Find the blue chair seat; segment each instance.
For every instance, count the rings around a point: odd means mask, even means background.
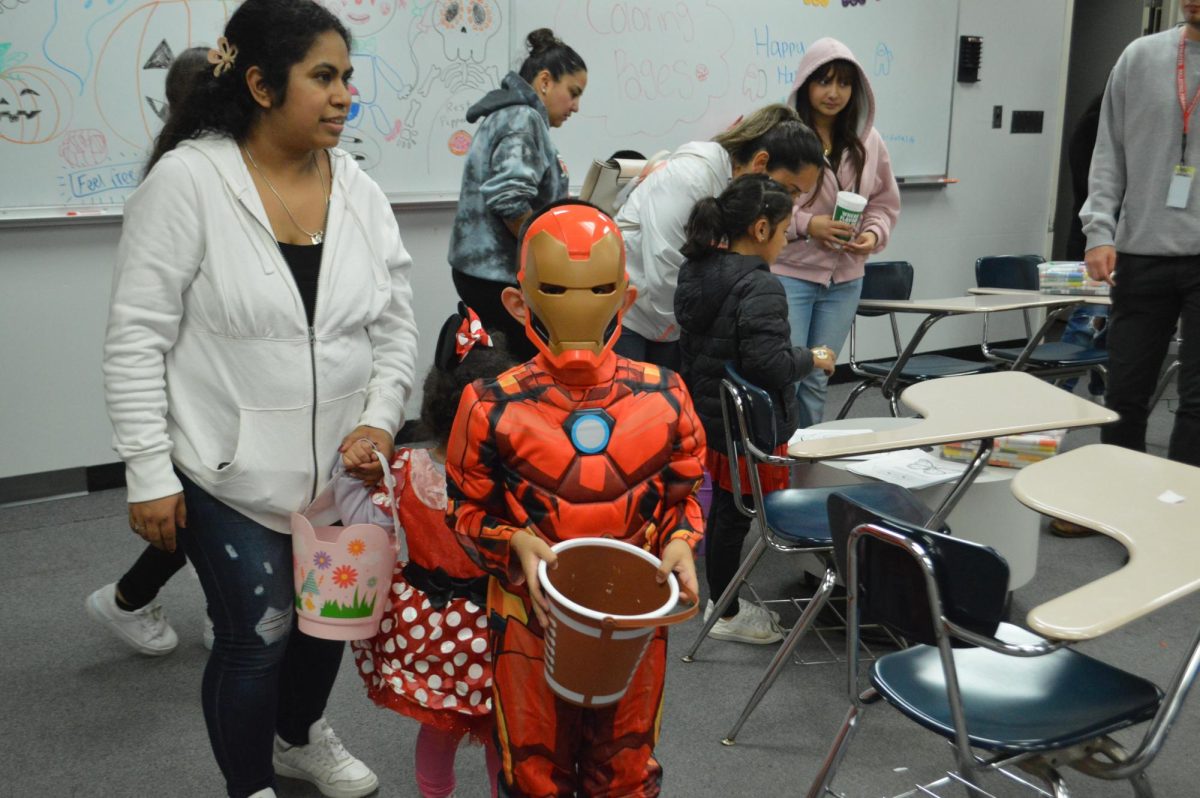
[[[990,363],[972,361],[935,354],[919,354],[912,356],[901,371],[901,380],[907,382],[916,382],[941,377],[977,374],[995,371],[995,367]],[[895,362],[895,359],[862,362],[858,364],[861,371],[880,378],[886,377]]]
[[[884,515],[908,519],[925,519],[931,511],[907,490],[889,483],[872,482],[859,484],[814,488],[788,489],[767,493],[763,499],[765,520],[777,536],[796,546],[828,547],[832,543],[827,506],[829,496],[836,493],[847,496]]]
[[[1108,360],[1108,351],[1059,341],[1042,344],[1036,347],[1027,363],[1036,366],[1077,366],[1081,367],[1106,364]],[[1016,361],[1023,349],[1019,347],[1005,347],[991,350],[991,354],[1008,361]]]
[[[1155,684],[1067,648],[1040,657],[1016,658],[979,648],[955,649],[954,654],[971,745],[987,750],[1010,753],[1048,751],[1071,746],[1152,718],[1163,695]],[[871,668],[870,681],[888,703],[924,727],[953,740],[955,733],[938,649],[931,646],[918,646],[879,658]],[[1040,639],[1022,629],[1003,623],[996,636],[1011,642],[1034,642]]]

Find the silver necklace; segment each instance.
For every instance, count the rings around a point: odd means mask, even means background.
[[[279,202],[295,227],[309,237],[313,245],[321,244],[324,239],[324,229],[314,232],[310,232],[300,225],[279,193],[265,174],[260,168],[247,148],[243,145],[242,150],[255,170],[264,181],[271,192]],[[325,182],[314,152],[312,154],[313,163],[318,173],[318,177],[326,202],[326,215],[330,200],[330,196],[325,187]]]

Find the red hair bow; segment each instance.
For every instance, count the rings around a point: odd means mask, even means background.
[[[489,348],[493,346],[492,338],[484,328],[477,314],[472,309],[468,308],[456,333],[456,342],[455,351],[459,361],[462,361],[476,344],[481,344]]]

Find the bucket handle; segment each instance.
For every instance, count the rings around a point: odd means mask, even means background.
[[[383,475],[382,479],[388,491],[390,508],[393,521],[393,528],[389,533],[389,540],[393,552],[400,552],[400,537],[403,529],[398,517],[397,503],[395,494],[396,484],[395,476],[393,475],[389,461],[372,442],[372,451],[383,467]]]
[[[627,630],[648,628],[673,625],[689,620],[698,613],[700,601],[698,595],[680,585],[680,594],[683,598],[690,602],[690,606],[678,612],[658,617],[643,619],[619,619],[608,616],[601,619],[600,624],[606,630]]]

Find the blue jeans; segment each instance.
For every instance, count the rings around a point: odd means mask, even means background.
[[[629,328],[622,326],[619,338],[614,344],[613,351],[620,356],[636,361],[649,363],[678,372],[681,365],[681,353],[679,341],[653,341],[635,332]]]
[[[1074,310],[1068,320],[1061,338],[1062,342],[1090,348],[1104,349],[1107,345],[1107,322],[1109,314],[1109,306],[1090,304],[1082,304]],[[1103,379],[1093,370],[1089,378],[1089,393],[1094,396],[1103,395],[1105,390]],[[1072,377],[1062,383],[1064,390],[1073,391],[1078,378]]]
[[[849,334],[861,293],[862,278],[843,283],[823,285],[793,277],[778,275],[787,296],[792,345],[809,348],[819,345],[829,346],[840,355]],[[800,427],[806,427],[822,422],[828,389],[828,378],[820,369],[815,369],[797,385],[797,394],[800,404]]]
[[[182,476],[188,524],[178,536],[200,579],[214,628],[215,642],[202,679],[202,706],[213,752],[230,796],[239,798],[276,784],[272,760],[273,738],[276,733],[290,744],[307,744],[310,724],[321,718],[342,658],[344,643],[313,638],[294,629],[294,594],[291,538],[260,525],[223,504]]]

